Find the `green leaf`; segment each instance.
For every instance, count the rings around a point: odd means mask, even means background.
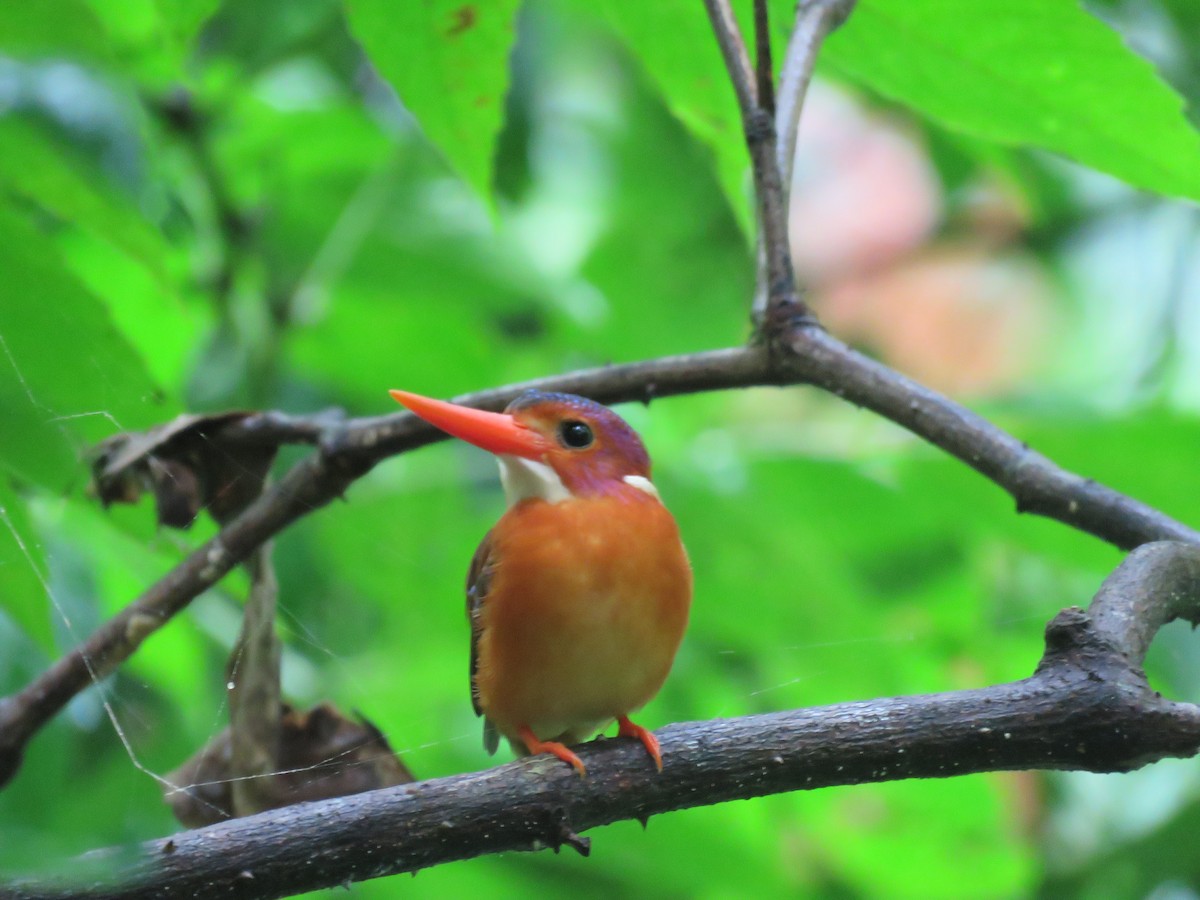
[[[1124,46],[1119,35],[1072,3],[1037,0],[980,0],[967,7],[944,0],[863,0],[845,26],[830,38],[822,60],[861,84],[909,106],[956,131],[1006,144],[1044,148],[1118,177],[1135,186],[1164,194],[1200,198],[1200,139],[1184,118],[1182,100],[1158,78],[1151,65]]]
[[[582,275],[600,291],[604,303],[595,322],[579,322],[577,344],[612,359],[628,359],[723,345],[740,339],[746,326],[746,300],[753,291],[752,259],[729,211],[728,195],[714,179],[711,154],[688,133],[644,81],[638,78],[626,93],[623,127],[595,135],[598,144],[601,139],[615,180],[606,225],[582,266]]]
[[[161,18],[180,46],[188,46],[200,30],[217,9],[221,0],[154,0]]]
[[[740,113],[706,14],[698,4],[684,0],[663,0],[651,3],[632,3],[621,0],[602,0],[588,6],[597,10],[635,55],[638,62],[658,87],[669,110],[714,154],[717,176],[737,220],[745,233],[752,233],[748,158],[742,136]]]
[[[1016,785],[995,775],[978,775],[952,780],[925,779],[861,786],[867,790],[842,788],[829,792],[830,813],[814,836],[837,869],[849,883],[846,896],[903,896],[896,885],[920,885],[919,895],[926,898],[954,898],[963,896],[962,870],[971,871],[972,892],[981,897],[1018,896],[1036,868],[1032,850],[1019,836],[1015,803],[1010,799]],[[945,865],[945,859],[955,859],[955,866]],[[920,828],[903,827],[920,821]]]
[[[110,52],[104,38],[104,34],[90,8],[79,0],[39,0],[35,3],[0,3],[0,54],[22,58],[35,58],[63,55],[104,62],[110,60]]]
[[[204,307],[186,304],[176,281],[161,277],[134,258],[113,250],[112,245],[94,232],[71,231],[57,236],[57,244],[72,271],[97,297],[104,301],[116,327],[140,355],[153,379],[168,393],[178,392],[184,384],[195,347],[212,317]]]
[[[514,20],[519,0],[493,0],[487,3],[442,0],[396,3],[386,0],[351,0],[346,11],[352,30],[384,77],[392,84],[406,108],[413,114],[426,134],[456,169],[484,198],[491,195],[494,144],[503,119],[504,101],[509,80],[507,60],[514,37]]]
[[[164,90],[169,84],[187,80],[186,63],[197,33],[220,4],[217,0],[123,0],[117,4],[109,0],[90,0],[92,12],[102,24],[107,34],[107,43],[129,71],[136,72],[145,89]]]
[[[97,172],[89,169],[60,148],[45,131],[32,122],[16,116],[0,118],[0,183],[59,218],[76,224],[139,260],[160,280],[165,278],[164,266],[167,248],[162,238],[137,211],[130,202],[113,190]]]
[[[59,491],[82,476],[78,461],[92,443],[118,430],[144,427],[173,413],[162,401],[139,356],[113,324],[106,309],[63,265],[53,241],[13,210],[0,203],[0,272],[5,273],[0,291],[0,407],[5,413],[5,426],[0,429],[0,463],[23,477]]]
[[[48,654],[55,654],[54,632],[45,584],[48,574],[45,558],[21,498],[11,490],[6,478],[0,476],[0,615],[7,615]]]

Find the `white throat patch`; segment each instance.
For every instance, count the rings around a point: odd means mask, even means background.
[[[534,498],[541,499],[549,503],[557,503],[571,498],[571,493],[551,467],[543,463],[511,455],[503,454],[497,456],[501,480],[509,508],[524,499]]]
[[[643,476],[635,475],[627,475],[622,479],[625,483],[642,491],[657,499],[661,498],[659,493],[651,481]]]
[[[550,503],[558,503],[569,499],[573,496],[553,469],[547,464],[512,455],[502,454],[496,457],[499,465],[501,481],[509,508],[524,499],[540,499]],[[627,484],[657,499],[661,497],[650,479],[637,475],[627,475],[622,480]]]

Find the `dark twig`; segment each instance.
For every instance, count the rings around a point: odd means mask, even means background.
[[[774,74],[771,51],[769,18],[767,0],[754,0],[756,96],[758,108],[774,117],[776,111],[775,104]]]
[[[800,299],[796,289],[791,261],[785,196],[776,159],[776,141],[773,110],[762,105],[762,98],[750,87],[751,68],[740,32],[727,3],[722,0],[706,0],[706,7],[738,101],[753,171],[759,223],[759,286],[765,285],[766,305],[764,309],[755,308],[753,315],[756,326],[762,327],[775,311],[785,311],[788,317],[811,317],[811,313]],[[770,66],[768,26],[763,8],[756,8],[756,25],[760,25],[758,43],[762,54],[761,65]]]
[[[781,366],[799,382],[812,384],[897,423],[959,459],[1011,493],[1018,512],[1050,517],[1127,550],[1154,540],[1200,541],[1200,533],[1157,510],[1099,483],[1066,470],[984,418],[849,347],[815,326],[782,329],[778,337],[787,347],[776,352]]]
[[[278,446],[288,444],[304,444],[317,445],[324,434],[346,422],[346,416],[341,410],[331,409],[311,416],[297,416],[275,411],[267,411],[250,414],[240,419],[236,428],[226,428],[221,431],[220,438],[232,442],[271,446]]]
[[[728,0],[704,0],[706,8],[740,108],[743,112],[757,106],[755,78],[744,43],[730,4]]]
[[[578,833],[615,821],[778,792],[918,777],[945,777],[983,771],[1035,769],[1126,771],[1165,757],[1194,755],[1200,747],[1200,707],[1166,700],[1152,690],[1140,668],[1141,653],[1152,629],[1173,617],[1200,618],[1200,547],[1162,542],[1138,549],[1107,580],[1090,611],[1066,609],[1047,626],[1045,654],[1034,675],[1020,681],[978,689],[852,703],[728,720],[672,725],[658,731],[666,767],[657,774],[633,742],[607,739],[578,748],[590,774],[583,781],[557,760],[541,756],[484,771],[281,809],[147,843],[136,849],[89,855],[86,876],[81,865],[56,874],[52,882],[28,882],[9,888],[14,900],[57,897],[277,897],[421,868],[490,853],[581,844]]]

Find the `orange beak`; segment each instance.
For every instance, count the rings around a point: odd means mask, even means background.
[[[512,415],[482,411],[398,390],[390,390],[391,397],[415,414],[437,428],[494,454],[510,455],[540,461],[550,446],[543,436],[517,421]]]

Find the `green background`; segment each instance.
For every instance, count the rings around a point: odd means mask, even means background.
[[[329,0],[47,0],[0,6],[0,689],[12,694],[216,530],[205,517],[184,533],[156,527],[151,502],[103,511],[88,491],[87,452],[98,440],[193,412],[257,407],[303,414],[337,406],[357,417],[395,412],[390,386],[440,396],[606,363],[734,345],[746,339],[753,277],[746,161],[732,95],[699,3]],[[1018,243],[1057,287],[1052,331],[1019,381],[963,400],[1065,466],[1195,523],[1200,484],[1200,275],[1195,268],[1200,142],[1182,98],[1200,96],[1200,12],[1185,0],[1131,4],[1025,0],[964,4],[919,0],[866,0],[829,43],[819,74],[910,133],[949,199],[937,237],[956,237],[964,184],[999,177],[1031,211]],[[693,622],[667,686],[638,719],[648,725],[987,684],[1028,675],[1040,655],[1042,626],[1060,607],[1087,602],[1120,553],[1055,523],[1015,515],[1011,498],[969,470],[869,414],[807,389],[750,389],[622,408],[655,456],[655,481],[681,526],[697,574]],[[576,896],[1145,896],[1155,889],[1200,893],[1193,824],[1200,815],[1200,766],[1172,760],[1126,776],[1011,773],[840,788],[692,810],[593,832],[593,855],[507,854],[354,887],[357,896],[566,893]],[[444,443],[382,464],[338,502],[291,527],[276,543],[285,694],[300,706],[327,699],[372,719],[419,778],[489,767],[469,701],[461,584],[474,545],[504,508],[492,461],[474,449]],[[0,873],[35,872],[85,850],[174,831],[158,781],[227,724],[224,673],[247,584],[237,572],[150,639],[118,674],[76,700],[32,742],[22,771],[0,795]],[[1172,627],[1154,645],[1151,677],[1170,695],[1195,700],[1200,654],[1188,629]],[[781,53],[791,5],[772,4]]]

